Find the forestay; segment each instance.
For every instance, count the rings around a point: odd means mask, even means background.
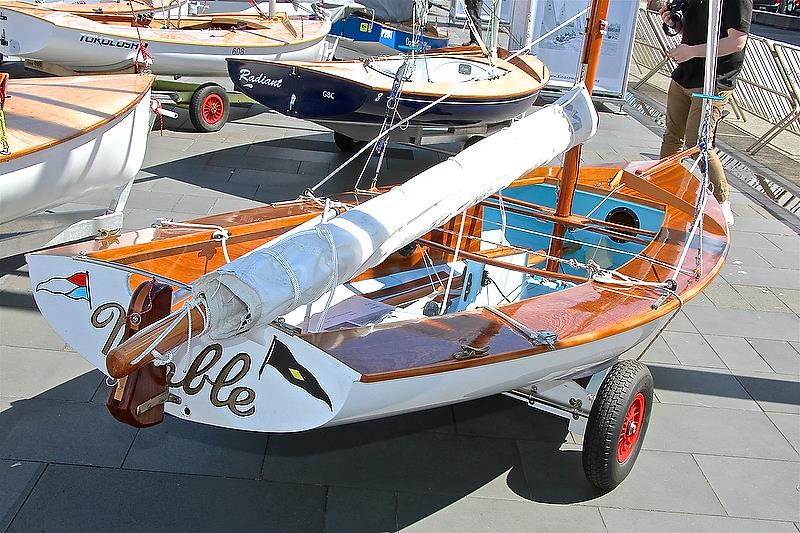
[[[400,185],[328,221],[317,220],[279,238],[200,278],[193,287],[194,298],[205,298],[207,304],[209,335],[213,338],[224,338],[270,322],[298,307],[315,301],[338,285],[385,260],[389,255],[463,211],[570,148],[589,139],[596,132],[597,116],[589,94],[583,86],[576,86],[555,103],[536,112]]]

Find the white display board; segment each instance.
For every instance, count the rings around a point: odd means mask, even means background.
[[[638,0],[610,0],[607,31],[603,40],[594,91],[595,95],[622,99],[625,94],[635,29]],[[510,28],[512,42],[520,48],[546,34],[589,6],[588,0],[514,0]],[[588,13],[563,27],[533,47],[531,51],[541,59],[550,69],[552,78],[548,88],[559,90],[571,87],[576,79]]]

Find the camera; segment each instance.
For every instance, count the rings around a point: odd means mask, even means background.
[[[666,34],[671,36],[679,34],[684,26],[685,14],[689,7],[688,0],[670,0],[668,4],[666,5],[665,10],[670,12],[670,21],[673,26],[671,27],[664,23],[663,24],[663,29]]]

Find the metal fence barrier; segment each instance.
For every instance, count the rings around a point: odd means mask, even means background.
[[[786,131],[800,135],[800,48],[783,43],[777,43],[761,37],[749,35],[743,68],[739,76],[731,107],[739,119],[746,120],[740,110],[744,110],[770,123],[772,127],[746,150],[754,154],[769,143],[780,133]],[[633,59],[638,68],[646,73],[633,88],[639,88],[658,72],[669,76],[676,65],[667,57],[667,52],[680,42],[678,37],[667,37],[662,30],[660,17],[657,13],[640,8],[637,19],[637,26],[634,43]]]

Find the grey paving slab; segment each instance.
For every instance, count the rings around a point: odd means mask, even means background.
[[[90,363],[74,352],[12,347],[2,346],[0,350],[0,396],[16,399],[36,397],[77,401],[89,401],[103,379],[102,374]]]
[[[698,367],[726,368],[724,362],[720,359],[712,348],[699,333],[690,333],[670,331],[666,331],[661,334],[665,341],[679,361],[683,364]]]
[[[798,494],[800,483],[800,463],[788,463],[777,461],[728,457],[697,455],[695,457],[701,469],[713,487],[727,513],[732,516],[793,521],[800,521],[800,502]]]
[[[142,209],[160,211],[168,213],[176,210],[175,207],[182,195],[179,194],[169,193],[159,191],[158,194],[152,194],[151,191],[133,189],[125,206],[134,209]]]
[[[730,251],[726,260],[726,265],[736,266],[740,268],[759,267],[770,267],[777,266],[772,264],[765,258],[759,254],[757,250],[749,248],[741,248],[734,251]]]
[[[540,532],[548,532],[562,529],[574,532],[589,531],[603,531],[604,527],[598,510],[590,507],[535,504],[528,502],[502,501],[469,497],[452,502],[444,498],[425,495],[399,493],[398,498],[398,523],[400,531],[473,532],[521,531]]]
[[[35,301],[32,295],[30,283],[27,273],[9,273],[4,275],[0,279],[0,304],[4,307],[15,307],[31,309],[37,309]]]
[[[798,459],[797,453],[764,413],[744,410],[729,410],[692,406],[654,403],[647,435],[643,445],[644,449],[775,459],[794,461]]]
[[[762,373],[737,371],[736,376],[740,383],[757,402],[764,411],[773,412],[781,412],[800,413],[800,383],[797,374]]]
[[[66,343],[52,329],[37,309],[25,308],[0,307],[0,344],[7,346],[38,348],[53,350],[61,350],[66,348]]]
[[[768,248],[755,250],[763,258],[772,266],[779,268],[794,269],[800,269],[800,253],[788,253],[782,250]]]
[[[709,343],[716,353],[729,369],[734,370],[745,370],[769,372],[771,368],[767,363],[746,339],[739,337],[734,337],[710,335],[704,335],[705,340]]]
[[[792,413],[780,413],[768,412],[767,415],[779,430],[798,452],[800,452],[800,414]]]
[[[741,296],[732,285],[730,285],[723,277],[718,276],[706,288],[702,294],[714,303],[715,306],[721,308],[731,308],[752,309],[750,303]]]
[[[735,236],[745,232],[751,232],[763,234],[788,235],[793,235],[794,231],[788,226],[780,221],[773,218],[766,219],[759,217],[737,217],[733,228]]]
[[[689,320],[684,310],[681,310],[675,317],[666,328],[665,331],[672,332],[678,332],[695,333],[698,331],[694,324]]]
[[[785,341],[757,339],[749,339],[749,342],[753,347],[775,372],[800,376],[800,353],[789,343]]]
[[[327,499],[325,510],[325,521],[324,532],[329,533],[388,532],[397,530],[397,495],[392,491],[383,491],[337,487],[328,487]]]
[[[186,195],[182,195],[176,204],[174,209],[177,211],[187,213],[195,213],[199,215],[207,215],[209,212],[216,202],[216,198],[207,196]]]
[[[306,485],[272,483],[259,481],[216,478],[61,465],[49,465],[10,527],[10,532],[45,531],[99,531],[111,529],[122,532],[163,531],[293,531],[302,532],[321,531],[323,524],[324,488]],[[65,494],[80,494],[85,505],[75,505],[73,498],[64,498]]]
[[[800,273],[795,269],[783,269],[772,267],[745,267],[741,265],[725,265],[720,273],[724,279],[733,285],[738,285],[792,289],[797,290],[800,286]]]
[[[263,203],[248,199],[242,198],[227,198],[223,197],[218,199],[214,204],[210,212],[212,214],[217,214],[232,211],[246,209],[263,206]]]
[[[728,370],[683,366],[649,365],[654,381],[658,398],[661,403],[750,410],[755,411],[761,410],[758,405],[732,374]]]
[[[218,152],[211,156],[209,162],[214,165],[223,166],[229,166],[238,169],[246,169],[296,173],[299,168],[299,160],[284,159],[272,157],[261,157],[248,154],[246,158],[236,154],[222,153]]]
[[[642,357],[642,361],[649,363],[656,363],[679,364],[681,363],[662,336],[659,336],[647,350]]]
[[[0,531],[4,531],[11,522],[45,468],[44,464],[40,463],[0,460],[0,498]]]
[[[168,415],[162,424],[138,431],[122,468],[178,473],[213,475],[219,476],[254,479],[259,479],[268,438],[266,434],[235,430],[188,422]]]
[[[470,436],[469,437],[434,431],[415,431],[412,427],[422,423],[410,416],[287,435],[271,435],[262,475],[264,479],[384,490],[393,489],[414,492],[452,494],[460,497],[470,494],[503,499],[516,499],[527,493],[515,441]],[[435,417],[428,421],[433,428],[440,425]]]
[[[458,404],[453,407],[456,432],[461,435],[473,435],[497,438],[519,439],[560,443],[566,440],[568,432],[568,422],[564,419],[534,410],[518,400],[499,395],[479,400]]]
[[[21,460],[120,467],[136,433],[135,429],[119,423],[110,416],[104,406],[96,404],[37,399],[11,401],[11,408],[0,414],[0,458]]]
[[[688,513],[677,513],[609,508],[601,508],[600,511],[609,533],[665,533],[704,532],[713,533],[750,533],[761,532],[765,533],[780,532],[792,533],[794,525],[790,522],[733,518],[725,516],[716,516]]]
[[[756,285],[752,286],[734,284],[733,286],[743,299],[747,301],[753,309],[761,311],[769,311],[790,313],[794,312],[777,296],[776,292],[786,289]]]
[[[277,158],[293,161],[301,161],[314,162],[328,164],[334,161],[343,160],[340,156],[341,152],[335,151],[334,152],[287,147],[285,142],[279,143],[266,142],[252,145],[247,152],[247,157],[254,156],[260,157]]]
[[[643,450],[628,478],[613,491],[603,492],[590,485],[583,475],[581,448],[575,445],[564,445],[559,449],[539,443],[520,441],[520,449],[527,479],[531,488],[531,498],[536,502],[556,504],[578,503],[584,505],[603,507],[617,507],[716,514],[724,512],[713,491],[690,454]]]
[[[710,314],[699,308],[686,308],[684,311],[696,328],[705,334],[729,336],[740,336],[749,338],[762,339],[787,340],[796,341],[800,340],[800,316],[788,313],[743,310],[739,309],[719,309]]]
[[[782,289],[781,290],[773,291],[784,304],[797,314],[800,314],[800,291],[796,290]]]
[[[182,160],[154,165],[144,168],[147,172],[158,178],[172,178],[179,181],[191,184],[199,184],[207,186],[229,181],[230,176],[234,170],[234,166],[220,166],[214,165],[196,156],[192,156]]]
[[[788,253],[794,254],[796,255],[800,253],[800,238],[797,234],[779,235],[771,235],[764,235],[771,242],[780,249]]]
[[[767,236],[758,233],[742,232],[735,235],[735,237],[731,242],[731,247],[742,248],[750,248],[760,250],[780,250],[780,248],[771,241]]]

